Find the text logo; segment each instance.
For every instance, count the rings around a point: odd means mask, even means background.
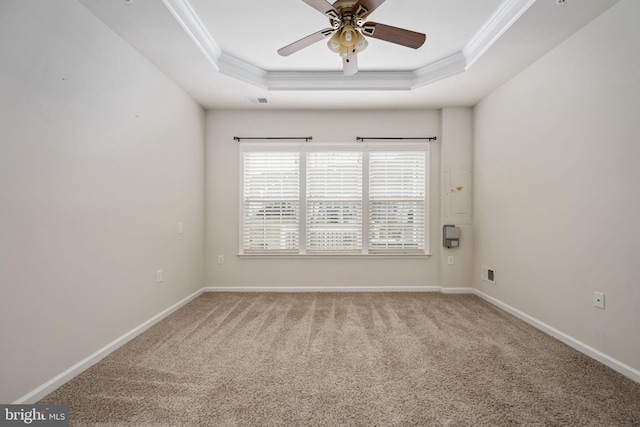
[[[50,405],[36,404],[34,405],[0,405],[0,427],[9,426],[69,427],[69,405]]]

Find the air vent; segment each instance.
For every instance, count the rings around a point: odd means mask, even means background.
[[[257,104],[266,104],[268,103],[268,99],[266,98],[262,98],[246,97],[246,98],[250,103]]]
[[[491,267],[483,266],[481,268],[481,279],[490,283],[494,284],[496,283],[495,278],[495,271],[496,270]]]

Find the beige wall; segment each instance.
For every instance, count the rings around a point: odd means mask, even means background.
[[[441,287],[452,288],[467,288],[473,283],[472,275],[474,256],[474,238],[472,197],[473,191],[473,110],[469,108],[443,108],[442,113],[441,165],[441,227],[437,231],[441,236],[443,224],[457,225],[461,230],[460,246],[456,248],[445,248],[439,241],[438,248],[440,255],[441,271],[440,280]],[[452,209],[450,198],[456,192],[455,187],[460,183],[455,181],[455,177],[448,180],[446,175],[447,171],[452,169],[469,170],[469,180],[464,189],[464,198],[468,204],[467,209]],[[448,263],[449,256],[453,256],[453,264]]]
[[[639,121],[640,101],[640,33],[637,26],[640,16],[640,2],[627,0],[619,3],[481,102],[475,110],[475,264],[473,274],[475,287],[509,305],[636,369],[640,369],[640,229],[636,223],[640,215]],[[495,268],[497,284],[492,285],[480,280],[480,267],[484,264]],[[606,310],[593,308],[593,291],[606,293]]]
[[[336,286],[388,287],[407,286],[441,286],[440,272],[441,246],[440,200],[441,142],[431,143],[430,158],[430,245],[433,256],[429,258],[409,259],[368,258],[362,259],[254,259],[238,258],[239,161],[238,144],[233,140],[233,136],[313,136],[313,143],[355,141],[356,136],[426,136],[437,135],[441,140],[442,112],[434,110],[404,111],[212,111],[207,114],[207,181],[206,284],[213,287],[285,287]],[[462,109],[462,118],[453,124],[471,128],[470,109]],[[471,270],[470,259],[466,265],[462,258],[456,268]],[[217,264],[218,255],[224,256],[224,264]],[[459,279],[455,284],[462,286]]]
[[[203,286],[204,115],[199,105],[76,2],[5,0],[0,6],[0,206],[0,403],[11,403]],[[156,269],[164,269],[164,284],[155,284]],[[185,232],[178,235],[177,224],[184,221]]]

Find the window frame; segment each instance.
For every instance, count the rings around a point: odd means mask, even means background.
[[[296,142],[274,143],[259,143],[251,142],[239,143],[239,221],[238,256],[249,258],[365,258],[422,258],[431,256],[430,247],[430,212],[431,208],[430,197],[430,151],[428,142],[404,142],[400,143],[378,142],[371,142],[353,143],[304,143]],[[275,251],[253,252],[244,252],[244,153],[248,151],[260,151],[265,152],[291,151],[299,153],[299,178],[300,182],[299,205],[299,249],[298,253],[287,252],[281,253]],[[371,252],[369,242],[369,156],[370,151],[421,151],[425,153],[424,190],[424,249],[415,251]],[[317,251],[307,251],[307,153],[317,151],[362,151],[362,196],[361,237],[362,247],[359,253],[348,251],[329,251],[325,252]]]

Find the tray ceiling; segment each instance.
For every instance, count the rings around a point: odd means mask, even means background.
[[[277,49],[330,25],[327,18],[301,0],[270,2],[262,0],[224,1],[202,0],[79,0],[95,15],[194,97],[204,108],[430,108],[446,106],[470,106],[614,4],[618,0],[567,0],[561,4],[553,0],[387,0],[367,19],[424,33],[428,38],[424,46],[417,50],[369,38],[369,47],[358,56],[359,71],[355,76],[343,77],[341,59],[321,41],[288,57],[278,56]],[[267,98],[267,104],[251,102],[257,98]]]

